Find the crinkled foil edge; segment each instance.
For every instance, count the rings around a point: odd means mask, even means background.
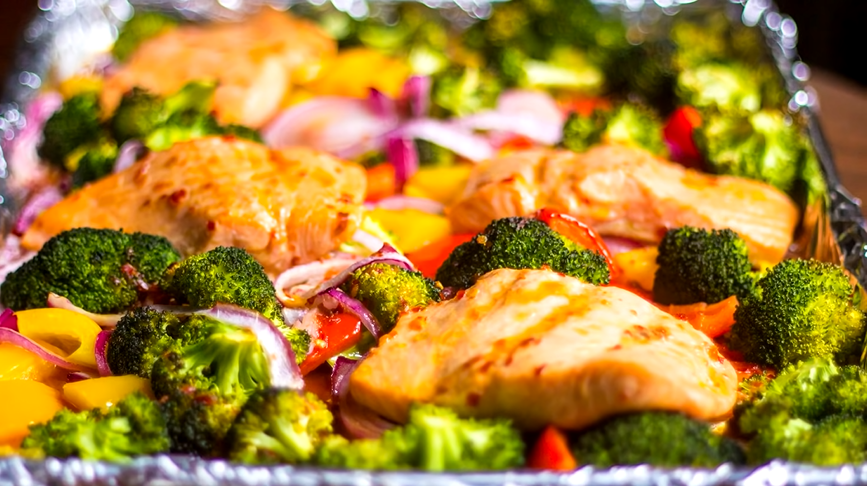
[[[143,458],[121,465],[75,459],[32,461],[13,456],[0,459],[0,486],[25,485],[151,485],[155,486],[236,485],[414,486],[424,484],[449,486],[636,485],[836,485],[867,484],[867,465],[825,468],[775,461],[757,468],[722,466],[713,470],[689,468],[664,469],[645,466],[617,467],[602,471],[588,466],[571,473],[519,471],[465,474],[439,473],[339,471],[287,466],[252,467],[188,457],[163,455]],[[15,202],[6,185],[9,172],[5,155],[17,133],[27,124],[23,107],[36,96],[44,80],[71,74],[79,63],[105,49],[116,36],[117,28],[133,12],[127,0],[40,0],[40,11],[26,29],[0,100],[0,239],[8,233],[15,211]],[[841,261],[863,286],[867,286],[867,228],[859,202],[841,184],[829,146],[818,122],[816,93],[806,84],[809,70],[796,54],[797,28],[792,19],[780,14],[773,2],[766,0],[730,0],[728,7],[736,9],[744,23],[759,25],[792,96],[789,110],[805,114],[808,129],[825,176],[829,198],[807,209],[798,252],[829,261]],[[132,0],[131,4],[179,11],[190,19],[232,19],[266,5],[282,9],[305,0]],[[641,23],[643,11],[660,10],[665,14],[675,14],[680,7],[678,0],[593,0],[606,8],[616,8]],[[486,0],[426,0],[429,5],[456,5],[472,16],[484,17],[490,8]],[[363,0],[331,0],[336,7],[359,17],[366,14],[369,5]]]

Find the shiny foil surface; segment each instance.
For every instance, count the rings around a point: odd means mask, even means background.
[[[566,485],[834,485],[867,484],[867,465],[823,468],[775,461],[758,468],[722,466],[714,470],[688,468],[664,469],[641,466],[617,467],[602,471],[587,466],[571,473],[520,471],[466,474],[398,472],[341,471],[289,466],[253,467],[181,456],[144,457],[123,465],[84,461],[77,459],[33,461],[11,456],[0,459],[0,486],[57,485],[142,485],[165,486],[208,485],[393,486],[430,484],[448,486],[513,485],[517,486]],[[131,17],[135,6],[171,11],[192,20],[239,19],[263,6],[285,9],[304,0],[39,0],[40,11],[23,33],[11,72],[0,95],[0,239],[7,235],[23,195],[9,177],[13,169],[7,163],[11,143],[27,124],[25,108],[45,84],[53,84],[88,66],[98,67],[117,35],[118,26]],[[816,113],[819,108],[815,91],[808,86],[809,68],[797,57],[797,27],[792,19],[780,13],[771,0],[594,0],[601,8],[622,16],[631,28],[646,34],[661,20],[685,9],[728,8],[733,19],[760,28],[791,94],[790,111],[805,115],[812,142],[823,168],[828,192],[826,203],[806,209],[802,229],[791,250],[792,255],[842,262],[863,286],[867,286],[867,227],[858,201],[840,183],[829,147],[822,133]],[[443,8],[448,18],[463,22],[490,15],[488,0],[424,0],[427,5]],[[359,18],[376,10],[378,2],[359,0],[331,0],[335,7]]]

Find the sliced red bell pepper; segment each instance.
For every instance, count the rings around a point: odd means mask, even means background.
[[[733,296],[720,302],[710,305],[703,303],[684,305],[659,305],[660,308],[675,317],[688,322],[697,330],[701,331],[709,337],[715,338],[729,331],[734,323],[734,313],[738,305],[737,296]]]
[[[300,366],[302,374],[310,373],[324,363],[330,358],[350,348],[360,341],[362,326],[360,319],[354,315],[346,313],[340,313],[329,316],[318,315],[318,337],[314,342],[311,350]]]
[[[406,256],[414,265],[418,271],[428,278],[434,278],[438,269],[456,247],[473,239],[476,234],[456,234],[445,238],[432,243]]]
[[[605,259],[608,265],[611,276],[611,280],[614,280],[619,273],[611,254],[602,238],[593,228],[574,217],[548,208],[540,209],[536,214],[536,218],[544,222],[553,230],[569,239],[584,248],[600,253]]]
[[[688,167],[697,168],[701,166],[701,156],[694,142],[693,135],[694,129],[702,125],[702,121],[701,114],[694,108],[690,106],[683,106],[675,110],[668,120],[663,130],[664,137],[670,147],[672,159]]]
[[[375,202],[388,197],[395,195],[396,191],[396,176],[394,166],[390,164],[384,163],[371,168],[367,169],[367,192],[366,201]]]
[[[533,447],[528,458],[527,466],[532,469],[538,469],[558,471],[570,471],[578,468],[578,463],[568,447],[568,442],[566,437],[558,428],[551,426],[547,426],[544,430]]]

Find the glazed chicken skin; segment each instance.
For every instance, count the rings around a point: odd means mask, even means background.
[[[685,226],[713,229],[731,228],[746,241],[752,261],[774,263],[781,261],[790,244],[798,218],[798,209],[785,194],[766,184],[742,178],[704,174],[658,158],[641,149],[618,145],[601,145],[582,153],[545,149],[519,151],[475,166],[461,199],[447,210],[455,232],[479,232],[492,220],[505,217],[528,215],[545,206],[568,213],[591,225],[603,235],[619,236],[657,244],[668,229]]]
[[[143,42],[126,63],[105,78],[101,102],[108,113],[112,112],[124,94],[136,86],[163,95],[172,94],[190,81],[213,80],[218,82],[213,105],[217,118],[223,123],[237,123],[256,128],[260,127],[275,115],[292,85],[309,80],[321,64],[336,54],[337,44],[314,24],[271,9],[265,9],[245,22],[183,26]]]
[[[360,222],[366,183],[363,168],[309,148],[295,148],[273,151],[260,144],[228,137],[211,137],[177,144],[167,151],[152,153],[130,167],[84,187],[39,215],[21,240],[26,249],[37,250],[51,237],[63,231],[78,227],[110,228],[166,236],[184,256],[206,251],[218,246],[236,246],[246,249],[273,275],[293,265],[314,260],[333,250],[351,237]]]
[[[479,417],[509,417],[522,429],[535,430],[549,424],[568,429],[580,429],[616,414],[633,411],[656,410],[678,411],[703,420],[724,417],[735,405],[737,380],[735,371],[709,338],[629,291],[613,287],[597,287],[551,271],[499,269],[486,275],[460,297],[404,315],[379,347],[373,349],[350,377],[351,398],[387,418],[402,423],[412,402],[432,403],[453,408],[461,415]]]

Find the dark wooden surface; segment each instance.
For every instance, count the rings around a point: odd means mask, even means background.
[[[823,71],[815,70],[812,83],[819,93],[821,108],[821,119],[825,133],[831,145],[843,183],[856,197],[867,201],[867,89]],[[11,56],[15,45],[27,21],[36,11],[36,0],[0,0],[0,75],[5,80],[5,72],[11,65]]]

